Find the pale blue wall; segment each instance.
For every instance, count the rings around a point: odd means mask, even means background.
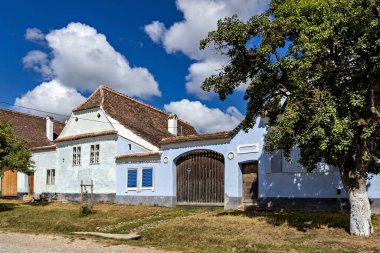
[[[117,166],[117,195],[126,196],[175,196],[173,185],[174,171],[170,169],[164,168],[161,163],[157,162],[153,162],[149,163],[144,162],[144,163],[133,164],[121,163]],[[130,191],[126,192],[126,172],[128,168],[141,168],[144,167],[154,167],[154,190],[146,189],[142,189],[139,191]]]
[[[225,159],[225,194],[229,197],[241,198],[242,194],[242,181],[241,164],[250,161],[258,161],[259,165],[259,198],[337,198],[337,188],[342,189],[342,198],[346,197],[339,173],[336,169],[322,164],[317,170],[311,173],[307,173],[299,164],[295,163],[290,164],[282,157],[282,162],[283,168],[281,173],[275,173],[271,171],[271,157],[263,152],[264,136],[267,130],[264,122],[258,120],[254,128],[247,133],[241,130],[233,138],[229,143],[211,144],[202,143],[186,144],[182,144],[178,147],[164,148],[161,157],[161,162],[164,157],[168,157],[170,161],[166,164],[157,162],[155,163],[121,163],[117,165],[117,189],[116,194],[122,196],[170,196],[174,197],[176,194],[176,175],[175,162],[177,158],[185,153],[200,149],[206,149],[215,151],[222,154]],[[146,166],[154,166],[155,186],[155,190],[133,191],[126,192],[126,168]],[[376,176],[370,182],[368,189],[370,198],[380,198],[380,176]],[[238,145],[252,144],[259,143],[259,152],[255,153],[241,154],[237,152]],[[231,151],[235,153],[235,158],[231,160],[227,159],[227,154]],[[297,160],[297,151],[294,155],[295,160]]]
[[[380,174],[378,175],[370,175],[370,179],[369,179],[367,184],[368,196],[371,199],[380,199]]]
[[[118,136],[117,145],[117,154],[124,154],[133,153],[146,152],[146,150],[140,146],[124,138],[125,137]],[[131,149],[129,149],[129,144],[131,144]]]

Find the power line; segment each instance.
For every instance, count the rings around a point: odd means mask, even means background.
[[[6,102],[2,101],[0,101],[0,104],[6,104],[10,106],[22,108],[24,109],[36,111],[44,113],[57,115],[66,117],[70,118],[71,116],[72,115],[67,115],[51,112],[37,109],[29,107],[21,106]],[[94,120],[90,119],[83,118],[76,116],[75,117],[75,118],[83,120],[91,121],[95,122],[104,123],[112,124],[111,122],[107,121]],[[116,124],[122,124],[120,123],[113,123]]]
[[[45,113],[57,115],[66,117],[70,117],[70,115],[59,114],[59,113],[50,112],[42,110],[31,108],[23,106],[17,105],[10,103],[2,101],[0,101],[0,103],[8,105],[15,107],[19,107],[20,108],[32,110]]]
[[[57,115],[66,117],[71,118],[71,115],[67,115],[51,112],[37,109],[23,106],[21,106],[6,102],[2,101],[0,101],[0,104],[5,104],[10,106],[22,108],[24,109],[36,111],[44,113]],[[74,117],[78,119],[84,120],[101,123],[115,124],[124,125],[121,123],[112,123],[108,121],[95,120],[91,119],[82,118],[77,116]],[[174,126],[173,128],[175,128]]]

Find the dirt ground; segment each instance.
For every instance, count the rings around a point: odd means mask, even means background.
[[[104,252],[111,253],[116,253],[120,252],[127,253],[166,253],[167,251],[158,250],[151,248],[143,248],[126,245],[110,245],[88,237],[84,238],[78,237],[73,238],[54,235],[42,235],[18,233],[6,232],[0,232],[0,252],[13,253],[21,253],[25,252],[32,253],[45,253],[82,252],[100,253]]]

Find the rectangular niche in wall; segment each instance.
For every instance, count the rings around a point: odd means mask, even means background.
[[[254,144],[249,144],[239,145],[237,148],[237,153],[241,154],[252,153],[258,153],[259,151],[259,144],[257,143],[252,143]]]

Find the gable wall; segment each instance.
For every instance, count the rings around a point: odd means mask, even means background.
[[[72,113],[72,114],[63,130],[60,135],[60,137],[63,137],[75,135],[103,131],[114,130],[114,128],[101,108],[95,108],[84,111],[76,112]],[[98,114],[100,114],[100,118],[97,117]],[[78,117],[78,121],[74,120]]]

